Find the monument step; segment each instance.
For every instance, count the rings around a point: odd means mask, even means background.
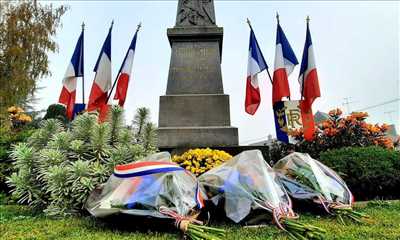
[[[194,127],[207,126],[230,126],[229,95],[223,94],[186,94],[184,95],[168,95],[160,96],[159,127],[183,127],[190,126]]]
[[[179,147],[202,147],[206,145],[211,147],[216,146],[233,146],[238,145],[238,129],[234,127],[228,127],[207,126],[203,127],[159,127],[157,131],[158,137],[158,145],[160,148]]]

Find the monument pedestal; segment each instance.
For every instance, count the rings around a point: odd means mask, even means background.
[[[159,123],[158,134],[158,148],[188,147],[201,147],[234,146],[238,145],[238,129],[230,126],[229,96],[224,94],[222,81],[221,64],[223,29],[215,25],[215,21],[213,1],[208,2],[192,1],[179,1],[176,26],[167,30],[168,38],[172,49],[166,94],[160,97]]]

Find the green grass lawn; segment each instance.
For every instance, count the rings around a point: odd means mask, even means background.
[[[113,228],[105,224],[90,217],[79,218],[73,217],[57,219],[48,218],[41,214],[35,214],[27,208],[14,205],[0,205],[0,239],[89,239],[139,239],[143,240],[156,239],[177,239],[181,236],[173,231],[167,233],[147,230],[139,231],[131,231]],[[327,231],[326,239],[393,239],[400,240],[400,201],[395,201],[391,202],[371,202],[367,204],[359,204],[357,209],[368,214],[372,217],[374,222],[371,224],[349,224],[345,226],[339,224],[331,218],[314,216],[306,214],[301,216],[300,222],[310,223],[325,228]],[[228,231],[226,239],[287,239],[284,234],[275,227],[271,226],[255,229],[245,228],[233,225],[221,225]]]

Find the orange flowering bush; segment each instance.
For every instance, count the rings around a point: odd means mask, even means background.
[[[314,140],[315,141],[322,145],[327,145],[331,148],[337,148],[347,146],[362,146],[377,145],[389,149],[393,148],[393,141],[385,134],[389,127],[387,124],[372,124],[365,122],[368,115],[366,112],[354,112],[343,118],[341,109],[335,109],[328,112],[331,118],[320,123],[317,127]],[[297,140],[304,141],[303,134],[296,133],[294,136]]]
[[[7,111],[9,113],[9,117],[14,128],[18,128],[21,127],[26,124],[32,122],[32,117],[25,113],[25,111],[21,108],[16,106],[12,106],[8,108]]]
[[[342,116],[343,114],[340,109],[332,109],[329,113],[330,118],[322,122],[316,126],[316,130],[312,141],[308,141],[304,139],[304,135],[301,129],[294,131],[288,133],[298,141],[296,144],[277,144],[280,146],[272,146],[277,149],[273,149],[274,154],[273,158],[278,158],[284,156],[288,152],[293,151],[306,152],[317,158],[319,157],[319,153],[325,151],[338,148],[356,146],[363,147],[376,145],[388,149],[394,149],[394,144],[391,138],[385,135],[388,128],[388,124],[371,124],[366,122],[369,113],[364,112],[354,112],[347,116]]]

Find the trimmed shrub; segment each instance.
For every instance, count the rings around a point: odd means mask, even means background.
[[[45,120],[50,119],[57,119],[64,123],[64,124],[68,122],[68,120],[66,114],[66,108],[64,105],[58,104],[52,104],[51,106],[50,104],[43,119]]]
[[[347,184],[357,200],[366,200],[378,198],[392,199],[400,197],[400,152],[375,146],[368,147],[349,147],[323,152],[320,155],[320,161],[330,167],[341,175],[344,180]]]

